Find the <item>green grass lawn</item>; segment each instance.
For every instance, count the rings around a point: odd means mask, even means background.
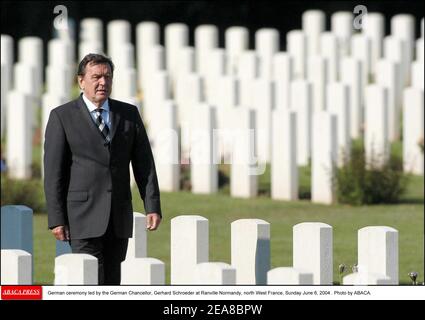
[[[424,257],[424,215],[423,211],[424,181],[422,177],[411,177],[408,191],[402,200],[403,204],[353,207],[342,205],[325,206],[312,204],[308,201],[289,202],[275,201],[263,196],[250,200],[232,198],[222,193],[212,196],[195,195],[188,192],[172,193],[162,193],[162,201],[164,220],[159,230],[148,234],[148,256],[162,260],[166,265],[166,283],[170,282],[170,220],[177,215],[197,214],[209,218],[210,261],[219,261],[230,263],[230,250],[231,222],[243,218],[259,218],[269,222],[271,226],[271,267],[292,266],[292,226],[302,222],[323,222],[333,226],[333,247],[334,282],[339,283],[338,265],[343,263],[351,267],[357,260],[357,230],[366,226],[388,226],[396,228],[399,232],[399,271],[401,284],[411,284],[408,274],[411,270],[419,272],[419,281],[423,283]],[[53,270],[55,250],[53,237],[47,229],[46,214],[36,214],[34,224],[35,282],[39,284],[53,284]],[[134,191],[134,211],[143,212],[142,202]]]

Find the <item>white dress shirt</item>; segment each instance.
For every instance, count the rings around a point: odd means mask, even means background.
[[[110,131],[112,123],[111,122],[111,118],[109,114],[110,109],[109,107],[108,98],[103,104],[101,107],[103,109],[101,115],[106,124]],[[91,116],[95,123],[96,123],[96,112],[97,106],[95,105],[83,94],[82,96]]]

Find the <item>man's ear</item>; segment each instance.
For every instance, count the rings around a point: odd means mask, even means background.
[[[83,76],[78,76],[77,79],[79,87],[81,90],[84,90],[84,83]]]

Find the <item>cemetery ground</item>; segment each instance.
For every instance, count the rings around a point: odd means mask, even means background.
[[[220,261],[230,263],[231,223],[237,219],[250,218],[260,218],[271,224],[271,267],[292,266],[292,226],[302,222],[323,222],[333,226],[333,251],[334,283],[338,284],[340,280],[338,266],[343,263],[349,268],[344,275],[351,272],[351,266],[357,262],[357,230],[366,226],[383,225],[393,227],[399,231],[399,266],[400,284],[405,285],[412,284],[407,274],[412,271],[419,272],[418,282],[424,282],[424,256],[424,214],[423,210],[424,188],[424,177],[411,177],[408,190],[402,199],[401,204],[391,205],[360,206],[336,205],[329,206],[313,204],[308,200],[293,202],[275,201],[264,195],[254,199],[236,199],[229,196],[224,188],[217,194],[212,196],[196,195],[186,191],[175,193],[161,193],[164,218],[158,231],[148,233],[148,256],[159,259],[166,264],[166,283],[170,284],[170,220],[177,215],[196,214],[209,219],[209,238],[210,252],[209,261]],[[34,223],[34,252],[35,266],[34,281],[39,284],[52,284],[55,253],[55,242],[53,236],[47,229],[47,215],[43,213],[36,213]],[[144,212],[143,205],[137,190],[133,188],[133,205],[136,212]],[[267,171],[261,179],[260,188],[268,185]]]
[[[166,284],[170,284],[170,221],[174,216],[196,214],[209,219],[209,262],[220,261],[230,264],[231,223],[237,219],[252,218],[262,219],[270,223],[271,237],[271,268],[286,266],[292,266],[292,229],[294,225],[304,222],[322,222],[333,226],[333,264],[334,284],[339,284],[341,279],[338,268],[341,263],[348,267],[344,274],[351,273],[351,268],[357,261],[357,230],[367,226],[388,226],[399,230],[399,277],[401,285],[411,285],[411,281],[407,273],[414,271],[419,272],[418,283],[424,283],[424,178],[419,176],[410,176],[406,192],[397,204],[364,206],[355,206],[336,204],[331,206],[314,204],[309,201],[310,181],[310,170],[306,167],[300,168],[300,176],[299,195],[302,200],[294,202],[270,200],[270,167],[268,166],[265,173],[259,177],[259,197],[252,199],[239,199],[230,197],[229,184],[229,166],[221,165],[220,170],[221,187],[216,195],[199,195],[186,191],[171,193],[162,192],[161,196],[164,219],[156,232],[148,232],[148,257],[157,258],[165,263],[166,271]],[[51,285],[54,281],[55,238],[47,228],[47,214],[43,209],[34,211],[34,284]],[[34,136],[33,151],[33,174],[37,177],[32,179],[31,184],[38,186],[40,190],[33,190],[38,203],[44,203],[40,168],[41,162],[41,140],[37,132]],[[136,188],[133,192],[133,211],[144,213],[143,204]],[[393,152],[401,155],[401,142],[393,145]],[[2,150],[6,149],[2,140]],[[4,191],[2,182],[2,199]],[[185,180],[189,182],[186,175]]]

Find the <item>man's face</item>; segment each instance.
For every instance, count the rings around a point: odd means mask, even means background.
[[[94,65],[90,62],[86,67],[86,72],[84,76],[79,76],[78,79],[79,85],[82,90],[87,98],[92,102],[99,107],[107,100],[110,95],[112,91],[112,72],[109,64],[98,64]]]

